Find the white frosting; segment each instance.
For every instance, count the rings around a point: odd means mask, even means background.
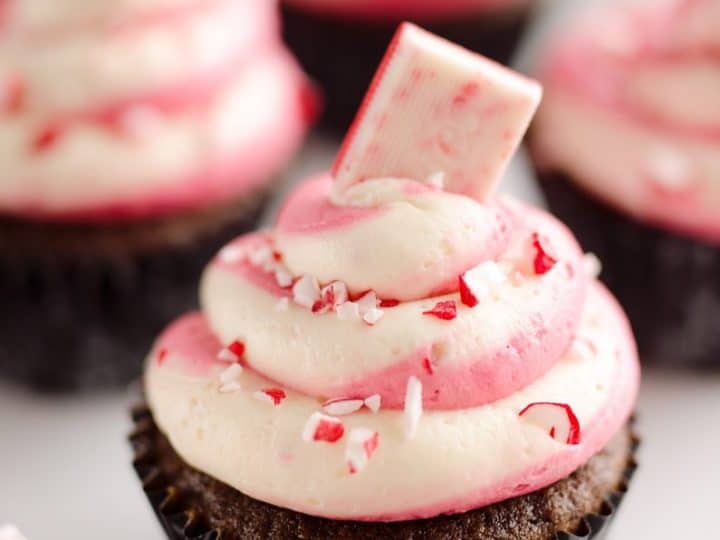
[[[627,325],[607,293],[595,287],[589,297],[579,335],[592,335],[598,353],[584,356],[571,351],[545,376],[507,398],[485,406],[459,411],[425,411],[412,438],[404,437],[402,411],[381,410],[377,413],[357,413],[343,418],[346,430],[365,427],[379,434],[379,447],[361,474],[348,475],[344,456],[345,444],[307,443],[300,438],[304,424],[321,405],[315,398],[291,392],[280,407],[272,407],[253,398],[254,392],[275,384],[246,370],[239,379],[243,392],[218,393],[216,377],[194,376],[149,362],[145,385],[156,422],[185,461],[255,498],[304,513],[350,519],[393,519],[398,517],[429,516],[440,512],[468,509],[478,502],[474,497],[491,497],[498,485],[509,480],[511,490],[531,468],[552,460],[552,466],[572,472],[579,457],[597,452],[622,423],[635,396],[638,372]],[[571,403],[583,429],[583,442],[577,446],[564,446],[532,423],[524,422],[517,414],[530,403],[541,401]],[[274,327],[275,321],[266,319],[264,332],[276,336],[286,351],[294,351],[286,363],[296,366],[302,359],[291,340],[277,337],[289,335]],[[303,368],[297,367],[294,378],[302,380]],[[171,351],[166,366],[175,362]],[[344,336],[337,335],[337,343],[345,343]]]
[[[61,212],[128,199],[179,187],[178,180],[201,174],[216,163],[231,160],[251,150],[256,156],[249,160],[242,174],[247,176],[246,182],[237,181],[237,191],[258,181],[292,153],[300,137],[303,123],[297,110],[300,75],[289,58],[282,53],[261,57],[237,75],[234,81],[205,108],[193,108],[172,116],[150,117],[137,136],[120,136],[101,125],[79,123],[71,126],[51,148],[39,154],[30,153],[30,142],[40,126],[34,119],[25,115],[4,119],[0,124],[0,207],[11,211],[25,206],[42,208],[46,212]],[[205,191],[224,187],[205,184]],[[265,148],[256,141],[271,138]],[[284,126],[282,134],[275,133],[279,126]],[[263,157],[265,151],[279,154]]]
[[[267,43],[275,43],[276,20],[271,9],[258,9],[254,2],[215,0],[177,19],[163,20],[127,31],[109,32],[104,26],[92,26],[62,35],[60,39],[34,39],[11,35],[0,38],[0,81],[18,76],[23,82],[26,115],[39,119],[52,113],[94,110],[119,100],[134,98],[153,91],[190,85],[199,77],[212,77],[215,73],[238,68],[242,61]],[[93,4],[105,5],[105,1],[94,1]],[[42,4],[55,4],[44,0]]]

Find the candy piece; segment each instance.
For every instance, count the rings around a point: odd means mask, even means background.
[[[245,258],[246,252],[244,248],[240,246],[236,245],[230,245],[225,247],[219,252],[218,257],[220,261],[226,264],[233,264],[241,262]]]
[[[239,340],[235,340],[225,348],[220,350],[217,356],[218,360],[225,362],[234,363],[239,362],[243,356],[245,352],[245,347],[244,343]]]
[[[282,401],[287,398],[285,391],[279,388],[268,388],[256,392],[252,395],[258,400],[277,406],[281,405]]]
[[[434,316],[440,319],[445,320],[452,320],[456,318],[457,314],[457,309],[455,301],[450,300],[448,301],[443,301],[439,302],[431,309],[423,312],[424,315]]]
[[[365,399],[364,403],[366,407],[372,411],[373,413],[377,413],[380,409],[381,405],[381,396],[378,394],[373,394]]]
[[[289,288],[293,283],[293,277],[291,273],[285,268],[281,266],[275,270],[274,275],[276,282],[280,288]]]
[[[57,125],[49,125],[37,133],[32,143],[33,152],[40,153],[50,150],[57,142],[61,138],[62,131]]]
[[[219,391],[221,393],[234,393],[242,390],[241,384],[235,381],[230,381],[232,382],[225,383],[220,386]]]
[[[358,411],[363,407],[364,403],[363,399],[345,398],[337,398],[326,401],[323,405],[323,410],[328,414],[334,416],[343,416],[351,414]]]
[[[168,353],[168,351],[166,348],[162,348],[158,351],[157,356],[157,361],[158,365],[162,365],[165,361],[167,357]]]
[[[312,310],[313,307],[320,298],[320,288],[317,279],[312,276],[305,274],[293,285],[293,299],[297,304]]]
[[[366,312],[363,317],[364,322],[371,326],[375,325],[384,315],[384,311],[376,308],[372,308]]]
[[[220,382],[224,385],[233,382],[238,382],[239,377],[243,371],[242,365],[236,363],[231,365],[220,373]]]
[[[507,277],[498,264],[492,261],[488,261],[479,265],[465,273],[459,277],[459,286],[461,302],[468,307],[472,307],[489,298],[494,288],[506,281]]]
[[[576,445],[580,444],[581,437],[579,421],[569,405],[561,403],[539,402],[530,404],[518,414],[524,420],[543,429],[556,441],[570,445]]]
[[[321,441],[330,443],[334,443],[341,439],[344,433],[344,427],[342,421],[315,411],[308,420],[302,432],[302,439],[306,442]]]
[[[408,380],[406,391],[404,407],[404,421],[405,435],[407,439],[411,439],[415,436],[423,410],[422,399],[422,382],[412,375]]]
[[[396,307],[400,305],[400,301],[396,299],[382,299],[379,303],[379,307],[382,308],[391,308]]]
[[[402,177],[422,181],[443,175],[445,190],[467,195],[482,200],[493,191],[523,136],[540,100],[541,88],[536,82],[526,79],[495,63],[405,22],[399,29],[381,64],[337,158],[332,171],[336,180],[335,191],[339,199],[348,187],[369,178]]]
[[[533,233],[532,238],[532,244],[535,250],[535,254],[533,262],[533,267],[536,275],[542,275],[550,271],[558,261],[548,252],[543,240],[538,233]]]
[[[338,319],[347,321],[352,320],[360,320],[360,314],[359,307],[357,303],[348,301],[344,303],[337,307],[336,311]]]
[[[429,357],[424,357],[422,362],[423,368],[426,372],[426,373],[430,375],[434,374],[435,370],[435,367],[433,363]]]
[[[363,427],[358,428],[354,428],[350,431],[345,452],[345,457],[350,474],[354,474],[363,470],[378,447],[379,441],[379,433]]]

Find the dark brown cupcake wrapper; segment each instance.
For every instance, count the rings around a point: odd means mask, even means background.
[[[131,409],[134,428],[129,436],[134,452],[133,466],[142,483],[143,490],[165,532],[170,540],[220,540],[224,537],[222,530],[209,528],[205,523],[201,511],[184,503],[182,491],[161,475],[154,453],[154,438],[158,429],[154,422],[152,414],[144,402]],[[631,455],[623,475],[623,480],[618,490],[611,493],[606,497],[599,512],[585,515],[577,530],[570,532],[558,532],[554,540],[606,540],[613,519],[617,514],[627,491],[630,482],[638,466],[635,456],[640,440],[634,430],[634,417],[630,422],[632,440]]]
[[[203,268],[224,244],[255,226],[265,195],[258,193],[233,204],[185,216],[186,221],[176,218],[159,223],[149,223],[146,232],[140,225],[87,227],[69,225],[52,227],[0,218],[0,317],[0,376],[41,391],[65,391],[123,385],[139,375],[142,361],[159,332],[178,315],[196,307],[198,282]],[[117,249],[107,250],[104,239],[115,245]]]

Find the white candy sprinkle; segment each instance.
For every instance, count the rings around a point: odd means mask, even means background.
[[[480,303],[490,298],[497,287],[507,281],[507,276],[496,262],[492,261],[487,261],[464,273],[462,278],[476,300]]]
[[[291,273],[288,270],[281,266],[275,270],[275,279],[278,285],[282,288],[286,288],[292,285],[293,277]]]
[[[242,373],[243,369],[241,365],[237,363],[234,363],[220,373],[220,379],[221,383],[225,384],[233,382],[237,382],[237,380]]]
[[[235,245],[230,245],[225,247],[219,252],[218,256],[220,260],[224,263],[229,264],[233,264],[239,262],[243,260],[245,256],[245,250],[241,246]]]
[[[380,409],[381,405],[381,396],[378,394],[373,394],[365,399],[364,403],[366,407],[372,411],[373,413],[377,413]]]
[[[276,305],[276,310],[279,311],[287,311],[289,307],[289,299],[286,297],[284,297],[280,299]]]
[[[595,279],[599,277],[602,271],[602,264],[598,257],[593,253],[586,253],[583,258],[583,263],[586,274],[589,278]]]
[[[313,305],[320,299],[320,288],[317,279],[305,273],[295,284],[293,287],[293,299],[297,304],[312,310]]]
[[[361,298],[357,302],[359,309],[360,313],[364,314],[373,309],[377,308],[379,303],[377,295],[374,291],[369,291]]]
[[[360,312],[359,307],[357,303],[348,301],[338,306],[336,309],[338,319],[346,321],[353,320],[360,320]]]
[[[420,380],[412,375],[408,380],[406,391],[404,409],[404,421],[405,435],[407,439],[411,439],[415,436],[423,410],[422,399],[422,384]]]
[[[322,427],[327,429],[323,431],[330,431],[326,428],[342,426],[342,421],[333,417],[325,415],[319,412],[315,412],[310,417],[306,423],[302,432],[302,440],[306,442],[320,441],[335,442],[327,439],[327,436],[322,437],[318,429]]]
[[[270,263],[274,261],[272,249],[266,245],[262,245],[250,251],[248,256],[250,261],[253,266],[260,267],[264,267]]]
[[[363,319],[367,324],[372,325],[376,324],[384,315],[384,311],[376,308],[372,308],[363,314]]]
[[[348,300],[348,292],[346,284],[341,281],[334,281],[322,289],[321,294],[322,300],[326,301],[327,296],[331,295],[333,300],[332,304],[329,308],[335,309],[340,305],[344,303]]]
[[[272,396],[261,390],[259,390],[253,393],[253,395],[254,399],[274,406],[275,404],[273,399]]]
[[[354,474],[361,471],[365,468],[376,449],[379,441],[379,434],[367,428],[359,427],[351,430],[348,436],[345,452],[345,457],[350,473]]]
[[[227,348],[222,348],[217,355],[217,359],[223,362],[231,363],[235,363],[239,361],[239,359],[236,354],[234,354],[231,350]]]
[[[242,390],[242,388],[240,384],[236,382],[229,382],[220,386],[219,391],[221,393],[233,393]]]
[[[364,403],[362,399],[334,399],[326,402],[323,406],[323,410],[328,414],[334,416],[343,416],[351,414],[361,409]]]

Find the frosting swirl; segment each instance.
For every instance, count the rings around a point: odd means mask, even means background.
[[[720,12],[717,2],[702,0],[665,0],[659,4],[605,8],[579,21],[576,28],[557,42],[543,61],[541,70],[546,90],[544,102],[537,117],[534,142],[542,165],[564,171],[583,187],[605,201],[638,218],[720,242],[720,219],[716,210],[720,200],[720,162],[718,148],[720,133],[720,108],[718,104],[720,38],[717,29]]]
[[[156,421],[186,462],[255,498],[309,514],[341,519],[400,520],[464,511],[542,488],[572,472],[604,446],[625,422],[633,406],[638,384],[637,356],[628,323],[614,299],[586,272],[583,254],[569,231],[550,215],[503,196],[480,202],[416,181],[391,178],[368,180],[350,189],[341,206],[332,198],[331,179],[322,175],[303,184],[290,197],[273,230],[241,237],[222,251],[206,270],[201,287],[202,312],[181,318],[160,337],[148,362],[145,387]]]

